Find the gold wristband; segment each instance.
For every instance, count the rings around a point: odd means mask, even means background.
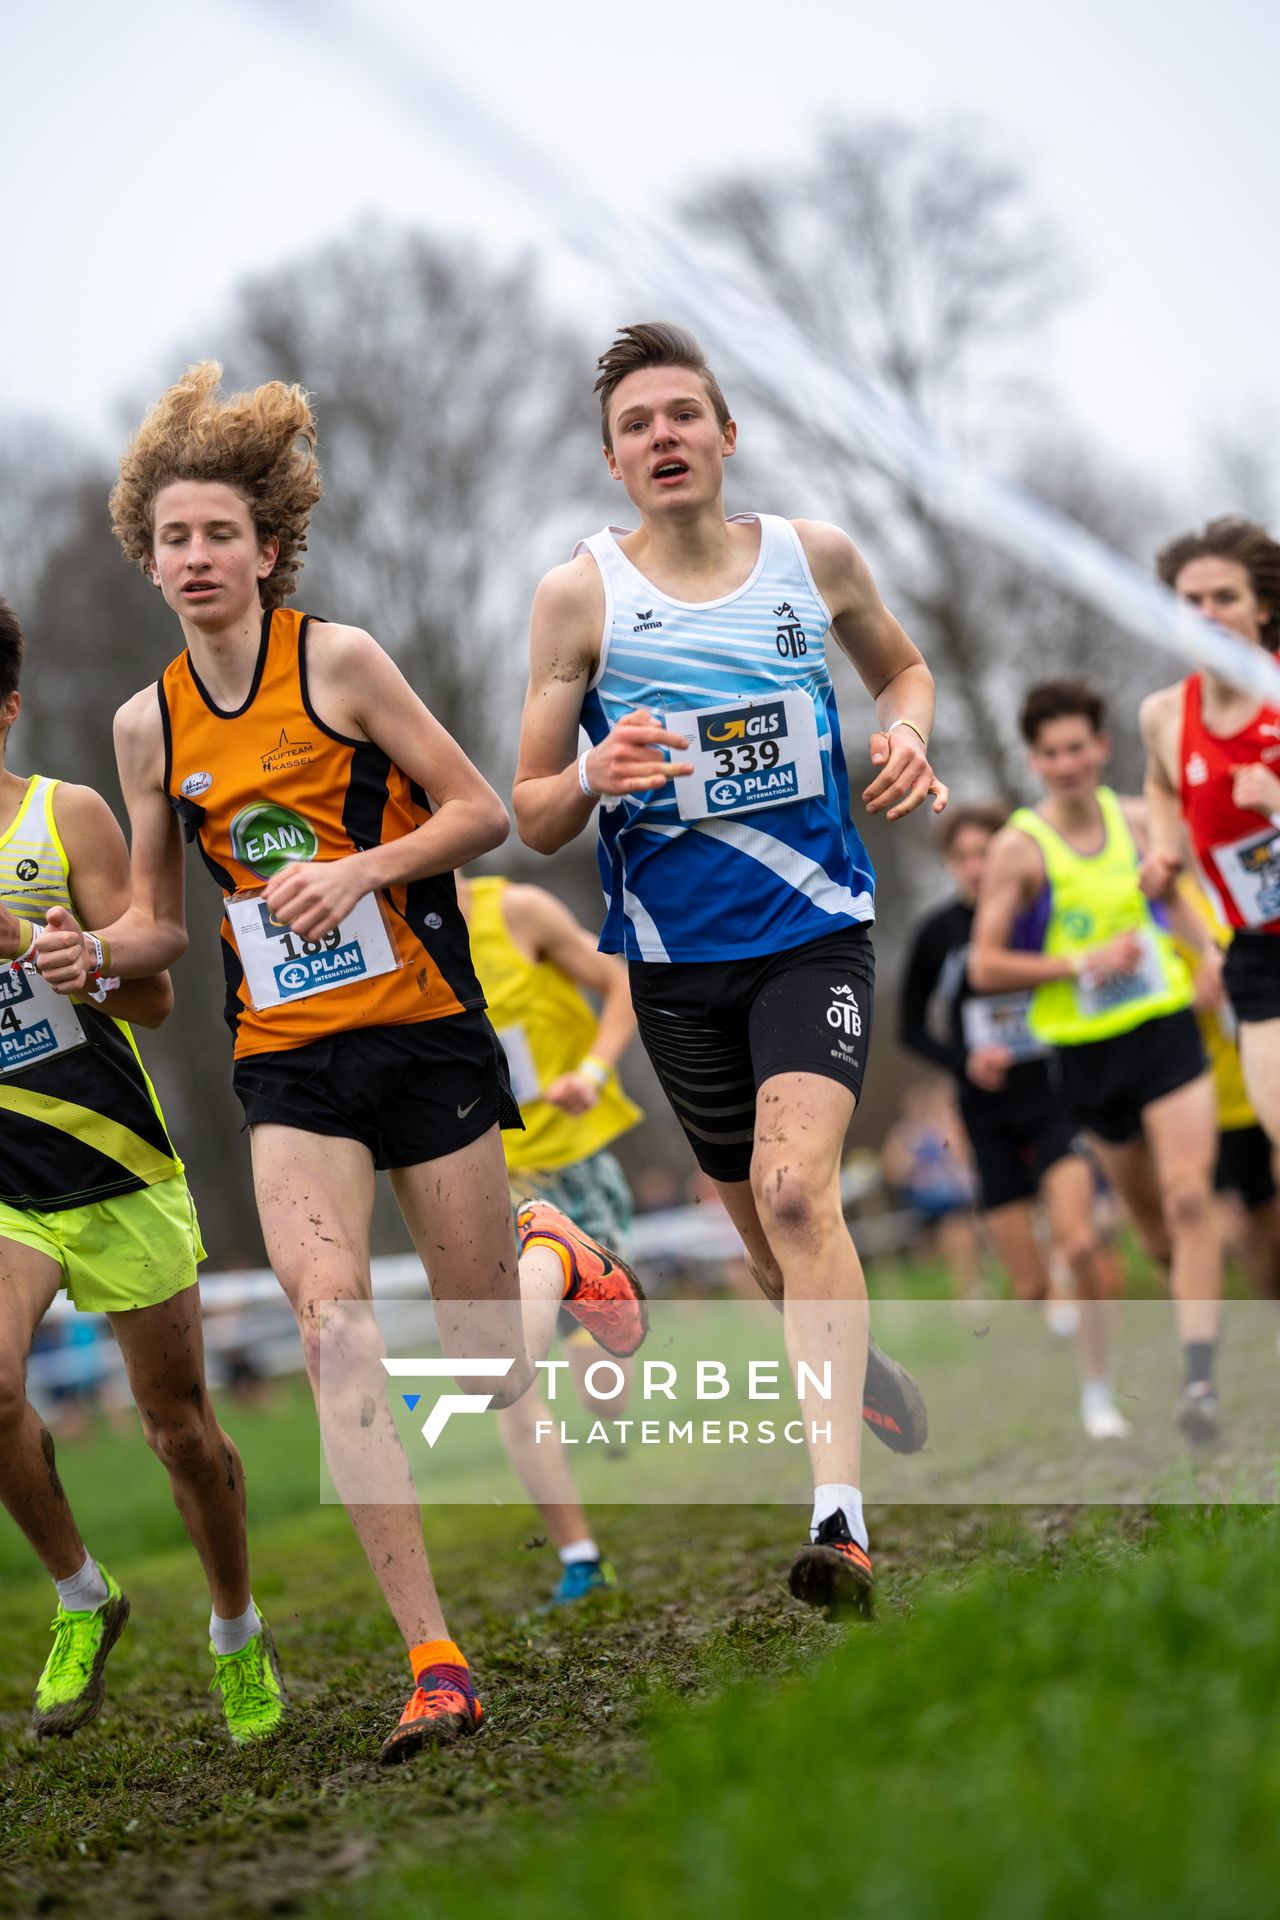
[[[21,915],[15,915],[19,930],[17,952],[9,958],[9,965],[16,966],[25,960],[34,946],[38,932],[37,926]]]
[[[894,721],[885,732],[890,733],[898,727],[907,727],[916,735],[927,753],[928,747],[928,739],[919,727],[912,721],[906,718],[901,718]]]

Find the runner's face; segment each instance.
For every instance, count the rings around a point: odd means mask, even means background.
[[[973,905],[977,899],[991,836],[985,828],[978,826],[965,826],[956,833],[946,854],[945,863],[957,895],[965,906]]]
[[[1109,754],[1109,744],[1106,734],[1095,731],[1084,715],[1067,715],[1042,723],[1029,753],[1030,764],[1050,795],[1065,800],[1077,799],[1092,793],[1099,783]]]
[[[1176,576],[1173,589],[1179,597],[1206,617],[1211,618],[1254,645],[1261,645],[1261,630],[1269,615],[1269,610],[1256,596],[1247,570],[1239,561],[1219,556],[1202,556],[1187,563]]]
[[[723,484],[723,462],[736,448],[736,426],[732,421],[721,430],[701,376],[681,367],[643,368],[621,380],[611,402],[612,448],[604,450],[611,474],[622,482],[630,499],[641,511],[654,514],[681,513],[717,500]]]
[[[152,575],[169,606],[185,621],[195,626],[221,629],[237,621],[258,604],[258,583],[270,573],[279,549],[274,539],[260,546],[246,501],[234,488],[219,482],[174,480],[159,490],[154,505]]]

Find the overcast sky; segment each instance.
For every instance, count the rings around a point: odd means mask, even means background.
[[[1071,7],[1024,0],[654,0],[631,6],[572,0],[427,7],[402,0],[362,0],[345,11],[428,62],[620,207],[656,210],[726,163],[799,157],[824,125],[885,113],[978,115],[1025,166],[1081,273],[1083,292],[1055,330],[1047,375],[1077,419],[1133,463],[1194,485],[1206,428],[1261,411],[1280,421],[1274,317],[1280,310],[1280,250],[1274,245],[1280,9],[1259,0],[1075,0]],[[368,211],[479,233],[500,250],[540,236],[535,216],[399,94],[387,65],[365,62],[306,0],[139,0],[120,7],[75,0],[3,1],[6,101],[0,127],[5,194],[0,414],[39,409],[114,446],[121,396],[154,390],[177,373],[185,346],[216,356],[235,281],[342,230]],[[578,283],[566,272],[552,289],[572,300]]]

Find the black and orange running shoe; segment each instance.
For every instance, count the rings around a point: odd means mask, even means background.
[[[629,1266],[576,1226],[561,1210],[543,1199],[525,1201],[516,1212],[520,1254],[532,1245],[547,1244],[556,1250],[565,1264],[567,1284],[563,1305],[605,1351],[623,1359],[638,1351],[648,1332],[648,1310],[641,1285]]]
[[[926,1404],[917,1384],[907,1370],[880,1350],[874,1340],[869,1340],[862,1418],[879,1440],[893,1451],[908,1454],[922,1450],[928,1438],[928,1417]]]
[[[837,1612],[855,1612],[869,1619],[874,1609],[874,1577],[870,1555],[851,1535],[843,1509],[839,1509],[820,1524],[815,1539],[798,1553],[790,1569],[789,1586],[792,1595],[807,1604]]]
[[[427,1745],[443,1745],[476,1731],[483,1718],[483,1707],[473,1692],[467,1668],[442,1665],[423,1670],[395,1729],[385,1738],[378,1757],[384,1766],[403,1763]]]

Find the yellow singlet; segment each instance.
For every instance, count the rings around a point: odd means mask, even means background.
[[[502,1136],[509,1170],[555,1170],[589,1158],[639,1122],[644,1114],[626,1096],[612,1070],[594,1107],[586,1114],[570,1115],[539,1096],[562,1073],[576,1069],[589,1052],[597,1029],[596,1015],[578,988],[554,964],[530,961],[510,936],[503,905],[504,878],[483,878],[470,881],[469,927],[472,958],[488,1003],[490,1018],[506,1051],[513,1085],[523,1115],[526,1131]]]
[[[1219,1132],[1234,1131],[1257,1124],[1257,1117],[1247,1094],[1239,1053],[1234,1019],[1228,1003],[1221,1007],[1196,1014],[1202,1040],[1212,1070],[1217,1106]],[[1185,873],[1178,882],[1180,893],[1193,907],[1223,949],[1230,945],[1233,931],[1218,919],[1207,896],[1197,880]],[[1175,944],[1189,972],[1195,973],[1195,954],[1175,933]]]

